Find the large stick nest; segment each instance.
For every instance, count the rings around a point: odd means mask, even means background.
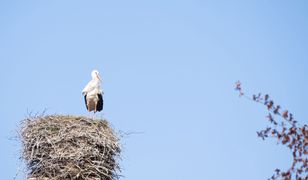
[[[49,116],[43,116],[28,118],[23,121],[21,131],[21,138],[23,149],[22,158],[26,161],[28,172],[28,179],[72,179],[85,180],[90,179],[111,180],[115,179],[120,169],[118,163],[120,152],[120,148],[119,139],[114,132],[109,126],[107,121],[79,116],[70,116],[53,115]]]

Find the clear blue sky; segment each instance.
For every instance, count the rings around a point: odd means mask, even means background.
[[[266,112],[263,106],[239,98],[233,88],[235,81],[241,80],[245,89],[252,93],[263,92],[271,94],[273,98],[294,113],[298,121],[303,124],[307,123],[308,81],[308,2],[304,0],[293,1],[285,0],[224,1],[218,0],[204,1],[198,0],[105,1],[101,0],[85,1],[76,0],[22,1],[0,1],[0,71],[1,83],[0,94],[1,98],[0,129],[0,179],[12,179],[18,170],[20,145],[16,142],[11,140],[19,123],[27,114],[27,110],[40,112],[47,108],[47,113],[87,115],[81,91],[90,78],[90,71],[95,68],[102,73],[105,96],[105,105],[102,116],[108,119],[116,130],[145,132],[123,139],[123,158],[122,163],[124,180],[185,180],[189,179],[242,180],[258,180],[267,179],[276,167],[284,169],[290,166],[292,156],[286,148],[276,145],[275,141],[263,141],[256,136],[256,131],[266,127]],[[22,172],[17,179],[24,179]]]

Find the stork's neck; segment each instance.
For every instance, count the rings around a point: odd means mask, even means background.
[[[92,83],[99,85],[101,84],[101,81],[97,78],[92,78],[91,82],[92,80]]]
[[[100,81],[96,76],[92,78],[92,81],[96,81],[100,82]]]

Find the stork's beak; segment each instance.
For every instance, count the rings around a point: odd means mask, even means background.
[[[96,74],[97,78],[101,81],[102,81],[100,75],[98,74]]]

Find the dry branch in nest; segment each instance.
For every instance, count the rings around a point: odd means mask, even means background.
[[[73,179],[84,180],[89,179],[112,180],[116,178],[120,169],[117,161],[120,156],[120,148],[119,139],[114,132],[109,126],[106,120],[93,119],[80,116],[73,116],[51,115],[49,116],[43,116],[27,118],[23,121],[20,136],[22,142],[23,148],[22,158],[26,161],[28,171],[28,179]]]

